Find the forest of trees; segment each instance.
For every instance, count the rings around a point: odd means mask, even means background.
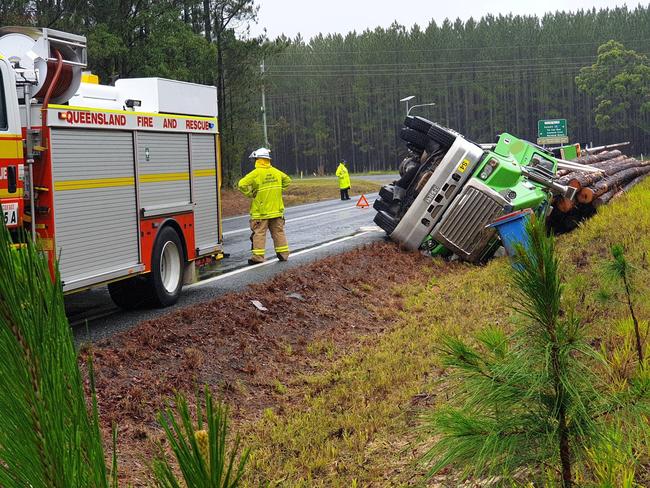
[[[432,22],[422,19],[423,28],[416,26],[411,29],[398,25],[357,33],[317,36],[309,41],[284,39],[286,48],[267,61],[267,113],[269,117],[271,143],[277,163],[290,172],[333,172],[339,158],[347,159],[354,171],[395,168],[406,148],[396,137],[407,107],[398,100],[411,95],[417,96],[411,103],[436,103],[435,107],[415,108],[411,114],[425,116],[457,130],[476,142],[492,142],[503,130],[535,142],[537,135],[537,119],[567,118],[571,142],[602,144],[631,139],[633,145],[628,151],[637,154],[650,152],[650,64],[646,64],[644,79],[635,75],[628,78],[647,85],[634,92],[638,103],[629,104],[630,100],[613,100],[625,117],[617,124],[596,124],[595,110],[602,101],[597,93],[581,91],[575,81],[580,69],[594,64],[599,46],[612,39],[621,42],[627,48],[647,55],[650,51],[650,6],[640,6],[632,10],[625,8],[548,14],[541,18],[533,16],[487,16],[479,20]],[[616,92],[629,90],[628,81],[616,80],[610,91],[616,97]],[[607,69],[597,75],[607,77]]]
[[[650,53],[650,6],[549,14],[541,18],[533,16],[487,16],[479,20],[435,22],[421,19],[426,28],[395,25],[357,33],[320,35],[310,40],[281,38],[273,40],[248,35],[248,26],[257,21],[258,0],[0,0],[0,25],[36,25],[87,35],[90,67],[107,84],[121,77],[158,76],[215,85],[218,89],[225,181],[232,184],[250,165],[246,155],[264,143],[260,106],[263,83],[266,88],[269,137],[276,165],[290,173],[332,173],[340,158],[347,159],[354,171],[394,169],[406,149],[396,136],[407,109],[398,100],[414,94],[414,103],[436,103],[435,107],[417,108],[411,113],[428,117],[454,129],[479,142],[490,142],[503,130],[534,141],[537,119],[561,117],[567,119],[571,141],[599,144],[631,139],[634,154],[650,152],[650,61],[642,55]],[[597,68],[585,72],[581,82],[575,83],[579,71],[595,63],[599,45],[615,40]],[[636,67],[625,75],[611,79],[610,75],[631,62]],[[259,68],[263,59],[267,68],[263,78]]]

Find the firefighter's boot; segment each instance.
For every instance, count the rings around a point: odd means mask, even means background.
[[[250,219],[251,237],[251,250],[252,254],[248,261],[249,265],[259,264],[265,261],[266,233],[269,226],[269,219]]]
[[[287,261],[289,257],[289,247],[284,228],[285,226],[285,219],[282,217],[273,219],[269,219],[268,224],[274,244],[274,248],[277,256],[280,261]]]

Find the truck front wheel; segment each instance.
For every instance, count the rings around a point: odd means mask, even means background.
[[[181,292],[185,262],[182,243],[178,234],[172,227],[164,227],[158,234],[153,248],[151,266],[151,272],[148,278],[153,306],[164,307],[175,304],[178,300]]]

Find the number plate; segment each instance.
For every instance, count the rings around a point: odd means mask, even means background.
[[[459,173],[464,173],[469,165],[470,163],[468,159],[466,159],[459,165],[458,170]]]
[[[4,222],[7,227],[14,227],[18,225],[18,203],[2,203],[2,210],[4,218]]]

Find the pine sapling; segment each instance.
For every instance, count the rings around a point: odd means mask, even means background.
[[[106,467],[92,372],[92,363],[88,363],[91,395],[89,408],[72,336],[64,308],[63,294],[57,274],[53,282],[47,262],[34,244],[18,249],[11,248],[11,238],[5,226],[0,224],[0,358],[0,486],[7,488],[105,488],[117,486],[116,463],[114,456],[110,476]]]
[[[240,440],[236,437],[231,443],[228,437],[228,409],[220,403],[215,403],[209,390],[206,386],[204,395],[205,411],[205,420],[197,397],[197,422],[193,422],[189,406],[185,397],[181,395],[176,397],[176,409],[168,408],[159,414],[158,418],[177,461],[182,475],[182,483],[178,478],[172,465],[163,454],[153,463],[153,472],[158,488],[178,488],[185,486],[196,488],[234,488],[240,485],[250,453],[250,449],[243,449],[240,454]]]
[[[628,307],[633,324],[635,336],[638,361],[641,369],[644,367],[644,342],[641,337],[639,322],[635,313],[631,280],[634,269],[632,265],[628,262],[625,256],[623,247],[620,245],[614,245],[611,249],[613,259],[607,264],[606,269],[610,278],[622,282],[625,300]]]
[[[583,338],[579,321],[561,308],[563,291],[553,237],[547,235],[543,223],[529,223],[529,249],[520,248],[512,274],[513,306],[520,318],[513,335],[492,327],[479,332],[472,346],[465,338],[447,337],[444,341],[443,361],[450,369],[456,406],[437,408],[430,416],[430,425],[438,440],[424,458],[431,463],[430,476],[451,465],[461,468],[465,474],[477,476],[500,475],[510,479],[523,472],[538,480],[547,472],[556,473],[564,488],[572,487],[575,479],[574,466],[599,437],[594,419],[604,407],[596,388],[599,379],[588,367],[587,360],[593,353]]]

